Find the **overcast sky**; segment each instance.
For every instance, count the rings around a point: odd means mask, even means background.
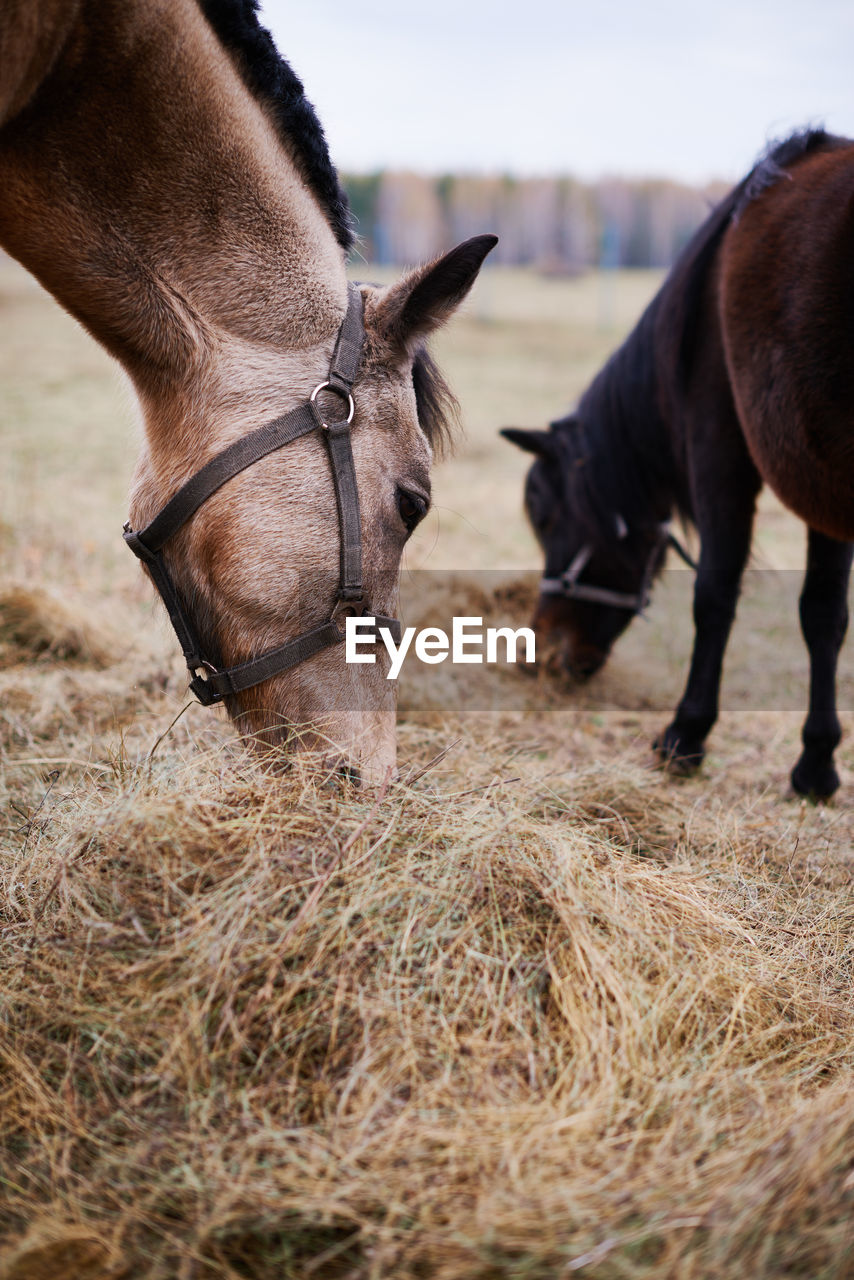
[[[805,123],[825,123],[832,131],[854,135],[854,0],[566,0],[419,0],[262,0],[262,18],[302,80],[327,132],[334,161],[341,170],[366,171],[387,166],[433,173],[444,171],[511,172],[515,174],[566,172],[588,178],[607,173],[671,176],[691,181],[740,178],[767,140]]]

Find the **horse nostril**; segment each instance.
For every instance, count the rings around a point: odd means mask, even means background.
[[[344,763],[339,766],[337,771],[340,778],[357,787],[361,785],[362,779],[361,772],[358,766],[348,763]]]

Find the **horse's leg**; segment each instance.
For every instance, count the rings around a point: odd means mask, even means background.
[[[833,762],[833,755],[842,735],[836,709],[836,673],[838,656],[846,633],[848,621],[847,594],[854,544],[837,541],[810,528],[808,536],[807,568],[800,600],[800,620],[810,659],[810,683],[809,712],[802,731],[803,751],[791,774],[792,787],[800,794],[826,799],[839,787],[839,778]]]
[[[724,653],[735,614],[741,578],[751,543],[756,488],[751,484],[744,488],[719,489],[720,501],[708,503],[698,514],[698,527],[701,539],[701,552],[695,584],[693,609],[695,636],[687,685],[672,722],[654,743],[654,747],[664,763],[676,772],[688,772],[700,766],[705,752],[704,742],[718,715],[718,697]]]

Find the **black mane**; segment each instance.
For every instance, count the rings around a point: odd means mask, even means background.
[[[354,242],[349,203],[330,158],[325,136],[314,108],[305,95],[302,83],[278,51],[269,31],[260,24],[258,14],[259,0],[199,0],[200,7],[217,36],[234,57],[242,78],[253,94],[271,103],[280,134],[299,167],[303,176],[325,212],[340,245],[349,252]]]
[[[459,404],[425,344],[421,344],[416,351],[412,373],[419,424],[427,437],[435,453],[440,456],[448,450],[459,421]]]
[[[605,533],[611,541],[617,513],[632,527],[664,520],[674,501],[672,452],[666,425],[659,410],[654,352],[655,330],[662,297],[660,292],[650,303],[634,330],[601,370],[581,398],[576,413],[552,425],[560,442],[563,468],[568,471],[573,511],[585,528],[586,537],[598,542]]]

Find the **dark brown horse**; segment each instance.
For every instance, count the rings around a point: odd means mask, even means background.
[[[422,343],[466,294],[495,238],[480,236],[389,288],[348,291],[344,258],[353,241],[347,207],[320,125],[299,81],[256,19],[257,0],[5,0],[0,9],[0,242],[122,363],[139,394],[145,437],[131,502],[129,537],[168,601],[197,689],[224,702],[245,728],[269,741],[293,725],[322,721],[327,738],[369,777],[383,778],[395,759],[395,692],[379,656],[376,666],[346,665],[337,609],[394,614],[400,557],[407,536],[429,505],[431,456],[451,400]],[[181,490],[179,517],[149,523]],[[362,71],[353,66],[354,110]],[[182,488],[204,467],[204,481]]]
[[[717,717],[722,662],[751,541],[756,498],[764,481],[808,527],[807,570],[800,603],[801,624],[810,655],[810,700],[801,756],[791,775],[799,793],[827,798],[840,784],[832,758],[841,735],[836,709],[835,680],[838,654],[847,628],[847,591],[854,535],[854,142],[811,129],[776,145],[720,204],[694,236],[635,329],[588,388],[576,411],[542,431],[505,430],[508,439],[538,456],[527,477],[526,509],[547,560],[534,624],[541,636],[559,644],[566,669],[584,678],[604,664],[613,643],[645,603],[650,585],[664,563],[673,512],[696,525],[701,543],[694,598],[695,640],[688,682],[674,719],[654,745],[663,760],[679,770],[698,766],[706,738]]]

